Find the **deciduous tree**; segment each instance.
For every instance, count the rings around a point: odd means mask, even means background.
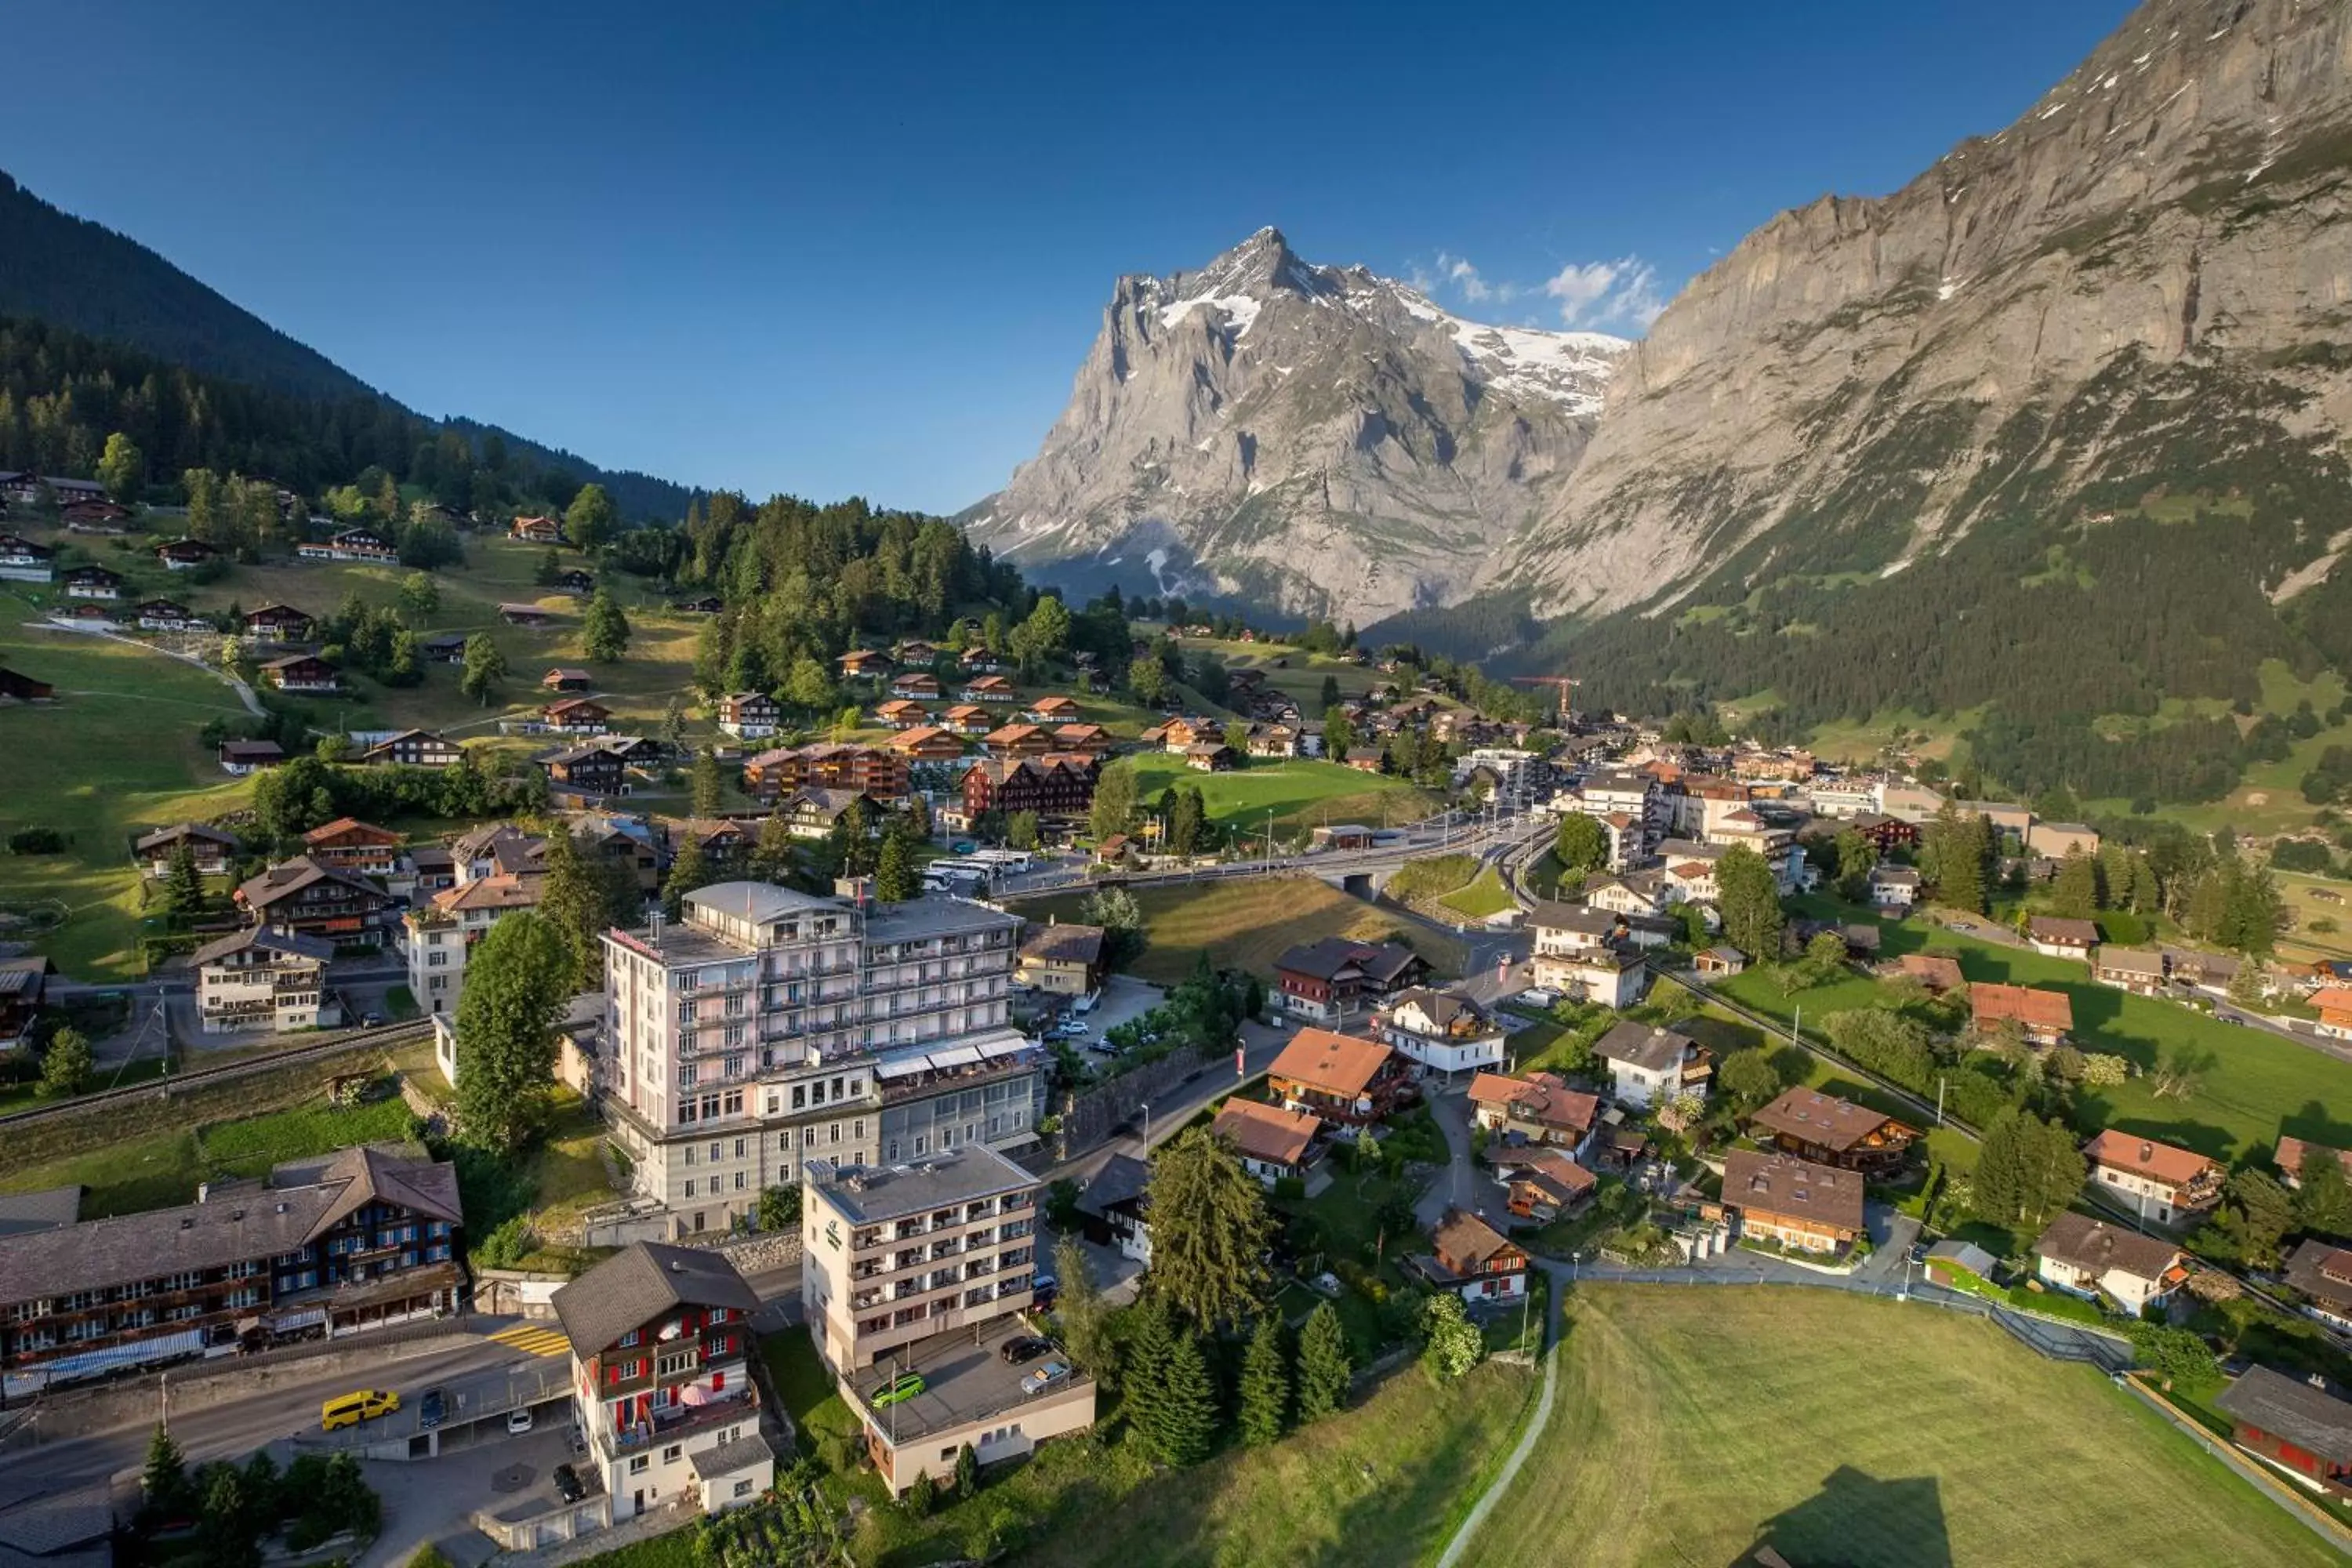
[[[486,705],[508,670],[503,654],[487,633],[476,633],[468,637],[464,646],[459,685],[461,693]]]
[[[109,434],[96,468],[97,477],[113,500],[125,503],[133,502],[143,492],[146,472],[146,458],[139,447],[124,433],[118,431]]]
[[[1485,1356],[1483,1332],[1469,1321],[1460,1297],[1450,1290],[1439,1290],[1423,1303],[1421,1325],[1424,1342],[1421,1363],[1437,1381],[1451,1382],[1469,1373]]]
[[[584,552],[592,552],[611,541],[618,531],[619,521],[616,507],[602,484],[591,483],[583,486],[564,512],[565,528],[572,545]]]
[[[1608,860],[1608,835],[1599,820],[1580,811],[1562,815],[1555,832],[1553,852],[1564,872],[1586,872],[1601,868]]]
[[[630,624],[609,589],[598,587],[583,619],[583,650],[587,658],[595,662],[614,662],[625,657],[632,634]]]
[[[1728,848],[1717,866],[1718,905],[1727,939],[1752,960],[1766,963],[1778,957],[1784,921],[1777,882],[1769,867],[1757,851],[1742,844]]]
[[[542,1126],[556,1055],[555,1025],[578,974],[578,960],[553,925],[533,910],[509,910],[495,921],[472,953],[456,1019],[458,1071],[457,1089],[461,1137],[477,1147],[505,1152],[530,1142]]]

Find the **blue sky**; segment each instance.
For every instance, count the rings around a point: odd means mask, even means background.
[[[1381,4],[1118,6],[812,3],[761,6],[572,5],[76,4],[11,7],[9,91],[0,97],[0,164],[47,200],[124,232],[420,411],[489,419],[609,464],[701,484],[953,510],[996,488],[1057,416],[1117,274],[1192,268],[1269,222],[1308,258],[1426,279],[1468,316],[1628,330],[1759,222],[1823,193],[1877,194],[1899,185],[1964,135],[1998,130],[2077,62],[2129,9],[2121,0],[1904,0],[1465,8]]]

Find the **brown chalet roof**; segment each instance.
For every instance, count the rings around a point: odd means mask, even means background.
[[[2308,1155],[2313,1152],[2333,1153],[2348,1173],[2352,1175],[2352,1152],[2310,1142],[2292,1136],[2282,1135],[2274,1151],[2273,1163],[2280,1171],[2289,1175],[2298,1174]]]
[[[2288,1285],[2341,1316],[2352,1313],[2352,1253],[2322,1239],[2307,1238],[2286,1258],[2284,1274]]]
[[[320,881],[331,881],[379,899],[386,896],[375,885],[362,878],[324,868],[306,856],[275,865],[238,886],[236,899],[249,908],[261,910]]]
[[[0,1237],[0,1300],[35,1300],[293,1252],[373,1198],[402,1204],[430,1216],[461,1224],[454,1167],[378,1146],[347,1149],[325,1161],[280,1166],[262,1190],[217,1194],[213,1200]]]
[[[642,1328],[664,1314],[681,1306],[725,1307],[749,1313],[758,1310],[758,1298],[730,1261],[712,1250],[638,1241],[553,1293],[552,1305],[576,1355],[585,1357],[611,1347],[625,1334]]]
[[[2073,1025],[2071,1001],[2066,994],[1999,983],[1971,983],[1969,992],[1972,1016],[1979,1026],[2012,1018],[2026,1026],[2072,1030]]]
[[[401,837],[391,830],[348,816],[342,816],[309,831],[304,836],[304,843],[313,846],[331,846],[335,840],[354,834],[370,843],[396,844]]]
[[[1273,1079],[1295,1081],[1344,1098],[1352,1098],[1364,1094],[1393,1054],[1387,1046],[1313,1027],[1302,1029],[1277,1057],[1268,1070]]]
[[[2075,945],[2096,945],[2100,937],[2095,922],[2087,920],[2046,916],[2034,916],[2030,919],[2028,928],[2029,935],[2032,940]]]
[[[1434,1253],[1449,1267],[1466,1265],[1474,1268],[1504,1254],[1521,1251],[1477,1214],[1458,1208],[1448,1209],[1432,1234]]]
[[[1905,954],[1898,960],[1898,972],[1916,979],[1928,987],[1938,990],[1954,990],[1966,983],[1958,960],[1948,956],[1923,954]]]
[[[1790,1089],[1752,1114],[1750,1123],[1842,1152],[1862,1144],[1885,1129],[1889,1137],[1916,1137],[1917,1130],[1876,1111],[1802,1086]]]
[[[1044,963],[1093,964],[1100,958],[1105,931],[1103,927],[1073,923],[1055,923],[1032,929],[1021,944],[1020,957]]]
[[[2035,1243],[2033,1250],[2042,1257],[2101,1275],[2113,1269],[2148,1281],[2161,1281],[2181,1257],[2180,1249],[2171,1242],[2110,1225],[2091,1215],[2069,1212],[2057,1215]]]
[[[1721,1199],[1725,1206],[1784,1218],[1807,1220],[1840,1229],[1860,1232],[1864,1226],[1864,1178],[1790,1156],[1735,1150],[1727,1155]]]
[[[1509,1158],[1514,1167],[1512,1181],[1528,1181],[1549,1190],[1562,1203],[1574,1202],[1597,1187],[1597,1177],[1561,1150],[1550,1147],[1539,1147],[1524,1153],[1513,1153]]]
[[[476,910],[503,910],[509,909],[536,907],[541,899],[536,882],[527,886],[515,875],[501,873],[474,879],[464,884],[441,890],[432,897],[433,907],[452,913]]]
[[[2107,1128],[2084,1143],[2083,1152],[2091,1163],[2148,1176],[2176,1186],[2185,1186],[2216,1167],[2213,1161],[2192,1152],[2145,1139],[2119,1130]]]
[[[1213,1135],[1231,1142],[1241,1154],[1269,1163],[1293,1166],[1303,1161],[1321,1124],[1314,1115],[1239,1098],[1227,1100],[1210,1127]]]
[[[2257,1427],[2332,1464],[2352,1463],[2352,1404],[2304,1379],[2258,1365],[2251,1367],[2213,1399],[2214,1407],[2239,1424]]]
[[[1521,1079],[1481,1071],[1474,1079],[1467,1095],[1474,1104],[1501,1106],[1510,1114],[1548,1126],[1563,1127],[1580,1133],[1591,1130],[1599,1114],[1599,1096],[1570,1088],[1562,1078],[1546,1071],[1535,1071]]]

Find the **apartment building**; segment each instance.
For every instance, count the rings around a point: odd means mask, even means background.
[[[206,1036],[253,1031],[286,1032],[314,1027],[332,1027],[341,1021],[340,1003],[326,988],[326,969],[335,952],[332,942],[321,939],[263,927],[249,927],[200,948],[190,959],[196,970],[199,1026]]]
[[[1009,1026],[1010,987],[1021,921],[982,905],[940,896],[880,906],[742,881],[715,884],[688,896],[680,921],[605,935],[605,1014],[594,1072],[616,1138],[633,1157],[638,1189],[672,1211],[678,1234],[721,1228],[753,1210],[764,1187],[797,1182],[803,1161],[820,1159],[848,1167],[926,1158],[975,1144],[1007,1150],[1034,1142],[1045,1079],[1045,1052]]]
[[[813,1340],[865,1426],[868,1453],[894,1494],[923,1474],[949,1477],[967,1444],[983,1465],[1027,1453],[1042,1439],[1085,1429],[1094,1422],[1094,1384],[1059,1360],[1016,1366],[996,1352],[1005,1340],[1026,1331],[1020,1316],[1034,1300],[1038,1179],[984,1145],[908,1163],[854,1168],[812,1160],[804,1174],[803,1310]]]

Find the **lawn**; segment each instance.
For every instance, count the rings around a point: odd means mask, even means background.
[[[71,1184],[88,1188],[82,1208],[83,1218],[103,1217],[193,1202],[200,1182],[219,1177],[264,1177],[277,1163],[321,1155],[361,1142],[402,1141],[409,1137],[413,1120],[404,1101],[395,1096],[347,1109],[333,1108],[320,1097],[279,1111],[166,1130],[120,1141],[96,1150],[10,1171],[0,1176],[0,1191],[28,1191]]]
[[[1398,936],[1445,973],[1459,973],[1465,953],[1460,946],[1314,879],[1279,879],[1130,889],[1142,912],[1149,945],[1129,971],[1146,980],[1172,984],[1189,976],[1203,949],[1218,967],[1234,967],[1271,977],[1275,959],[1292,944],[1337,934],[1363,941]],[[1032,921],[1080,919],[1084,894],[1065,894],[1021,901],[1018,910]]]
[[[2168,1053],[2188,1050],[2210,1058],[2197,1091],[2186,1100],[2156,1098],[2143,1075],[2115,1089],[2083,1091],[2077,1100],[2077,1120],[2089,1127],[2114,1126],[2232,1161],[2270,1149],[2283,1131],[2338,1146],[2352,1145],[2352,1064],[2252,1027],[2227,1026],[2175,1003],[2135,996],[2094,982],[2084,965],[1931,928],[1916,919],[1883,924],[1885,950],[1892,955],[1934,947],[1956,954],[1970,981],[2000,981],[2060,990],[2072,998],[2075,1041],[2082,1050],[2122,1055],[2145,1070]],[[1784,996],[1769,973],[1753,969],[1723,984],[1721,991],[1759,1013],[1786,1022],[1800,1006],[1810,1020],[1843,1009],[1891,1003],[1894,995],[1878,981],[1851,970],[1833,983]],[[1857,911],[1838,908],[1840,918],[1861,919]]]
[[[1454,1385],[1437,1387],[1415,1368],[1392,1375],[1360,1405],[1260,1451],[1229,1451],[1187,1471],[1155,1470],[1129,1445],[1113,1419],[1090,1436],[1048,1442],[1025,1462],[986,1471],[979,1495],[919,1521],[884,1502],[870,1472],[834,1476],[824,1489],[837,1503],[855,1493],[869,1504],[851,1542],[856,1562],[903,1567],[1009,1550],[1008,1561],[1038,1568],[1151,1568],[1212,1563],[1235,1568],[1297,1568],[1301,1563],[1415,1564],[1430,1561],[1515,1436],[1534,1383],[1527,1371],[1489,1363]],[[761,1347],[786,1409],[828,1462],[845,1458],[856,1425],[801,1332],[767,1337]],[[599,1559],[612,1568],[668,1568],[669,1558]]]
[[[1517,907],[1517,900],[1504,885],[1498,868],[1488,865],[1471,883],[1438,900],[1444,907],[1466,918],[1481,920]]]
[[[1439,808],[1433,799],[1404,779],[1360,772],[1339,764],[1312,759],[1257,760],[1231,773],[1207,773],[1190,770],[1181,757],[1164,752],[1144,752],[1132,759],[1145,803],[1154,802],[1163,789],[1178,784],[1200,788],[1210,819],[1225,824],[1243,836],[1265,833],[1270,810],[1276,835],[1299,836],[1317,825],[1341,823],[1394,826],[1423,818]]]
[[[57,857],[0,857],[0,904],[55,900],[70,911],[63,925],[37,943],[72,978],[98,982],[132,978],[139,974],[140,880],[129,859],[128,840],[141,828],[228,811],[243,799],[244,784],[223,775],[196,736],[207,721],[247,717],[230,687],[206,672],[152,652],[91,636],[26,628],[36,610],[17,584],[0,593],[0,663],[53,685],[59,700],[51,707],[14,707],[0,714],[0,742],[9,756],[8,788],[0,794],[0,835],[30,826],[60,827],[74,835],[70,848]]]
[[[2040,1360],[1986,1321],[1931,1308],[1810,1289],[1585,1285],[1574,1295],[1553,1423],[1465,1559],[1482,1568],[1540,1564],[1738,1563],[1767,1542],[1790,1562],[1863,1565],[2131,1563],[2155,1568],[2229,1563],[2323,1563],[2340,1560],[2298,1522],[2090,1368]]]
[[[2302,797],[2299,783],[2328,746],[2347,744],[2347,731],[2338,726],[2294,743],[2287,757],[2278,762],[2256,762],[2247,768],[2239,784],[2217,803],[2164,805],[2158,813],[2202,834],[2228,826],[2242,835],[2263,836],[2310,825],[2316,809]],[[2284,660],[2269,659],[2261,668],[2262,694],[2257,711],[2284,718],[2293,713],[2298,701],[2307,700],[2323,714],[2341,701],[2347,689],[2341,677],[2326,670],[2308,683],[2297,680]],[[2126,800],[2084,802],[2085,814],[2121,816],[2131,809]]]

